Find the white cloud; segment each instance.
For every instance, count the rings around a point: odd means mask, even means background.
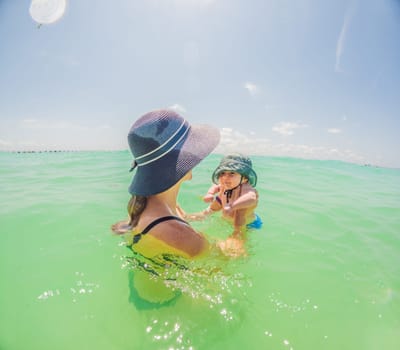
[[[55,150],[101,150],[126,149],[126,136],[125,132],[121,132],[118,128],[114,128],[105,123],[92,126],[62,121],[52,121],[36,119],[26,119],[18,123],[18,132],[8,137],[7,141],[0,140],[0,150],[7,151],[32,151]],[[109,143],[113,139],[119,142]]]
[[[103,130],[107,129],[111,129],[111,126],[107,124],[102,124],[104,125],[100,125],[96,128],[101,129],[105,129]]]
[[[49,121],[34,119],[25,119],[20,122],[20,127],[28,129],[41,129],[45,130],[52,129],[80,129],[80,130],[84,129],[88,129],[89,128],[83,126],[60,120],[58,121]]]
[[[175,104],[169,107],[168,108],[172,110],[173,110],[178,113],[182,113],[182,114],[186,112],[186,108],[184,106],[177,104]]]
[[[258,94],[260,89],[259,88],[256,84],[250,82],[246,82],[245,84],[244,82],[244,88],[249,92],[251,96],[254,96]]]
[[[286,136],[293,135],[295,129],[303,128],[307,127],[307,125],[290,122],[281,122],[277,124],[272,128],[273,131]]]
[[[97,125],[92,127],[90,127],[83,125],[61,120],[50,120],[52,121],[47,120],[31,119],[28,118],[23,120],[19,124],[21,128],[27,129],[44,130],[66,130],[73,131],[98,130],[111,129],[110,125],[106,124]]]
[[[351,150],[341,150],[337,148],[332,148],[321,146],[314,146],[302,144],[281,143],[277,144],[273,143],[268,139],[264,138],[257,138],[252,132],[247,135],[230,128],[223,128],[221,131],[221,141],[214,153],[225,154],[235,152],[240,152],[250,155],[254,155],[278,157],[290,157],[310,159],[331,160],[341,160],[356,163],[362,163],[366,160]]]
[[[342,56],[344,51],[344,48],[348,30],[349,24],[353,16],[355,9],[354,2],[347,10],[345,14],[344,19],[340,33],[337,41],[336,50],[336,54],[335,71],[338,72],[342,72],[341,63]]]
[[[5,149],[13,145],[12,144],[12,143],[8,141],[0,139],[0,149]]]
[[[345,18],[339,37],[337,42],[336,53],[335,71],[338,72],[342,72],[341,65],[341,59],[343,52],[344,45],[347,29],[347,23],[346,18]]]
[[[34,141],[26,141],[28,140],[20,141],[15,141],[9,142],[11,141],[0,140],[0,151],[8,151],[29,150],[34,150],[46,148],[45,145]]]
[[[338,134],[342,132],[341,129],[335,128],[330,128],[326,131],[328,131],[328,133],[334,134]]]

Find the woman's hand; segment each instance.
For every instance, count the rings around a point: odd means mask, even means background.
[[[203,197],[203,201],[207,203],[209,203],[213,201],[214,199],[214,195],[209,193],[208,193]]]
[[[225,241],[221,241],[217,243],[218,246],[225,255],[236,258],[237,257],[248,255],[244,246],[244,240],[240,238],[230,236],[232,237],[228,237]]]
[[[111,226],[111,229],[115,234],[120,235],[124,234],[132,230],[132,227],[130,226],[128,221],[121,221],[117,223],[116,223]]]

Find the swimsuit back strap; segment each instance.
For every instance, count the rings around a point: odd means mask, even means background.
[[[146,227],[142,232],[141,234],[143,235],[149,232],[153,227],[162,222],[170,220],[175,220],[180,221],[187,224],[187,222],[179,217],[170,215],[172,216],[167,216],[161,217],[153,221],[148,225]]]
[[[134,235],[133,238],[133,244],[137,243],[141,238],[142,236],[146,234],[155,226],[162,222],[172,220],[176,220],[184,223],[187,224],[187,222],[179,217],[170,215],[171,216],[167,216],[161,217],[156,219],[146,226],[144,230],[140,233]]]

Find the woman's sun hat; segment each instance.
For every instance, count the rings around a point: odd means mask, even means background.
[[[257,181],[257,176],[256,172],[252,169],[252,162],[249,157],[242,154],[236,153],[238,154],[231,154],[226,156],[221,159],[219,166],[215,170],[212,175],[212,181],[216,184],[218,184],[218,179],[221,172],[228,171],[236,172],[248,179],[249,183],[255,188]]]
[[[212,152],[219,142],[220,138],[219,129],[206,125],[191,125],[181,116],[173,110],[163,109],[149,112],[138,119],[132,126],[128,134],[128,143],[134,158],[131,171],[136,168],[136,172],[128,191],[133,195],[149,196],[163,192],[174,185],[203,159]]]

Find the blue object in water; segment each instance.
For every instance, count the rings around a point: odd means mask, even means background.
[[[255,213],[256,219],[254,221],[246,225],[248,229],[249,228],[259,229],[261,228],[263,223],[260,217],[256,214]]]

